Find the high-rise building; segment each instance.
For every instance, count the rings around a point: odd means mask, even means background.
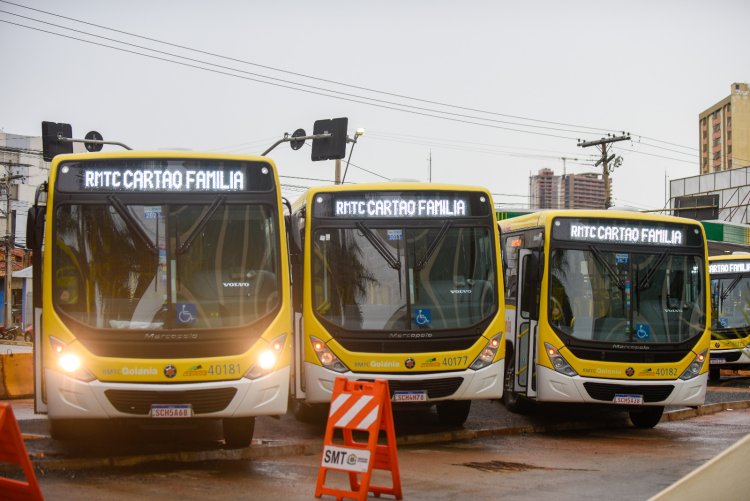
[[[530,177],[530,209],[556,209],[560,208],[579,209],[605,209],[605,190],[604,181],[601,174],[593,173],[572,174],[556,176],[551,169],[543,168],[537,174]]]
[[[555,176],[553,171],[547,168],[539,169],[538,174],[530,177],[530,208],[535,209],[553,209],[561,207],[559,198],[560,190],[560,176]]]
[[[706,174],[750,165],[750,89],[747,83],[732,83],[730,95],[699,114],[700,174]]]

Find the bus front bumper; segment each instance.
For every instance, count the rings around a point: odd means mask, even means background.
[[[644,397],[644,405],[658,405],[662,406],[671,405],[697,406],[704,405],[708,375],[705,373],[687,381],[679,380],[650,380],[632,379],[628,380],[595,378],[576,376],[572,377],[566,376],[548,368],[539,366],[537,373],[537,400],[541,402],[569,402],[607,404],[615,404],[612,400],[603,399],[603,395],[611,393],[629,395],[643,393],[643,391],[654,392],[665,391],[668,386],[673,388],[665,399],[649,401]],[[634,386],[642,387],[640,393]]]
[[[502,397],[503,387],[504,361],[502,360],[477,371],[469,369],[461,371],[411,374],[407,373],[390,374],[376,373],[352,372],[338,373],[305,361],[305,399],[307,403],[326,403],[331,401],[334,382],[337,377],[345,377],[350,380],[367,380],[384,379],[389,381],[391,394],[399,388],[406,388],[410,391],[424,389],[428,391],[427,403],[446,400],[498,399]],[[450,394],[436,398],[429,398],[432,388],[440,387],[445,388],[445,384],[458,386]],[[455,378],[461,378],[460,384],[456,381],[450,382]]]
[[[290,370],[287,366],[255,380],[243,378],[238,380],[163,384],[105,382],[99,381],[84,382],[49,369],[45,371],[46,394],[48,414],[51,419],[61,418],[66,419],[149,418],[150,404],[192,404],[194,418],[224,418],[266,415],[284,415],[287,410]],[[201,413],[199,400],[207,398],[217,398],[210,412]],[[173,398],[176,393],[181,393],[180,398]],[[228,395],[222,399],[218,394]],[[195,396],[199,396],[198,400],[191,400]],[[233,397],[231,389],[235,390]]]
[[[731,368],[734,366],[741,366],[746,367],[750,366],[750,349],[744,348],[746,349],[728,349],[722,350],[712,349],[710,350],[709,363],[711,368]],[[739,357],[735,360],[729,361],[737,356],[739,352]]]

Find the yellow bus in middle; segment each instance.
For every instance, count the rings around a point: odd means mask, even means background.
[[[467,419],[472,399],[498,399],[502,396],[505,352],[503,282],[499,264],[498,231],[490,192],[482,188],[408,182],[372,183],[311,189],[293,206],[294,225],[300,228],[303,253],[292,256],[296,311],[295,341],[294,410],[299,419],[306,419],[330,399],[335,378],[341,375],[353,380],[388,379],[393,402],[408,404],[436,404],[440,422],[460,425]]]

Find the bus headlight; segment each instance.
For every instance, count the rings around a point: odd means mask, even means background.
[[[253,380],[269,374],[276,365],[283,350],[287,334],[286,333],[274,339],[270,344],[269,347],[262,351],[258,357],[255,364],[252,365],[244,375],[245,378]]]
[[[491,364],[495,357],[501,341],[502,336],[501,334],[495,336],[489,340],[483,349],[470,366],[470,369],[477,370],[481,369]]]
[[[57,356],[57,362],[60,369],[67,375],[84,382],[89,382],[97,379],[89,370],[83,367],[81,357],[75,353],[67,349],[67,343],[51,335],[49,339],[52,346],[52,353]]]
[[[690,364],[685,370],[679,378],[686,381],[698,376],[704,364],[706,357],[707,349],[698,354]]]
[[[314,337],[310,336],[310,338],[314,351],[320,362],[325,368],[341,373],[346,372],[349,370],[336,356],[327,346],[324,342]]]
[[[576,376],[577,372],[572,367],[564,358],[555,347],[548,343],[545,343],[545,351],[554,369],[561,374],[571,377]]]

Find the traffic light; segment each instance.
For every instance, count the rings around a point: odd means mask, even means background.
[[[335,119],[317,120],[314,124],[313,135],[331,133],[331,137],[320,139],[313,139],[311,159],[313,161],[336,159],[343,159],[346,155],[347,132],[348,118],[344,117]]]
[[[42,121],[42,128],[43,157],[45,161],[51,161],[57,154],[73,153],[73,142],[64,142],[58,141],[58,135],[67,138],[72,138],[72,126],[69,124]]]

